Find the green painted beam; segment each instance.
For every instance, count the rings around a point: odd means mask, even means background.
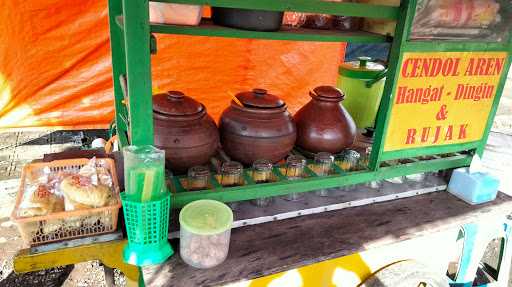
[[[466,151],[476,149],[479,145],[481,141],[476,141],[460,144],[456,144],[436,146],[432,146],[400,150],[393,151],[383,152],[380,159],[383,161],[396,159],[416,157],[420,156],[429,155],[457,152],[462,151]]]
[[[251,31],[231,28],[214,25],[209,21],[203,21],[200,26],[187,26],[156,24],[151,24],[151,32],[154,33],[190,35],[218,37],[239,38],[266,39],[271,40],[311,41],[320,42],[342,42],[365,43],[381,43],[387,41],[387,37],[381,35],[365,32],[349,32],[306,29],[288,29],[284,28],[276,32],[265,32]]]
[[[151,64],[150,60],[149,5],[147,0],[136,1],[128,0],[123,0],[123,9],[124,21],[123,25],[126,59],[126,67],[128,98],[128,103],[129,131],[131,144],[138,145],[150,145],[154,142],[153,138],[152,101]],[[113,79],[118,82],[118,77]]]
[[[401,63],[403,50],[402,49],[407,41],[411,28],[414,17],[416,6],[416,0],[402,0],[401,3],[400,17],[395,29],[395,35],[390,52],[388,73],[376,121],[375,138],[369,163],[370,169],[375,170],[379,169],[380,162],[384,147],[391,115],[393,97],[395,86],[398,80],[400,63]]]
[[[110,39],[111,49],[113,84],[115,104],[115,114],[116,130],[121,146],[125,146],[128,145],[128,140],[126,136],[128,129],[128,125],[126,120],[123,115],[127,114],[126,106],[123,103],[124,97],[120,83],[118,80],[121,74],[126,74],[126,65],[124,39],[123,30],[117,25],[116,16],[122,14],[122,0],[108,0],[109,14],[109,19]]]
[[[238,8],[259,10],[280,11],[290,11],[347,16],[374,18],[397,20],[398,18],[398,7],[387,6],[383,5],[374,5],[358,3],[342,2],[333,2],[317,0],[231,0],[156,0],[153,2],[163,2],[189,4],[204,5],[219,7]]]
[[[190,202],[201,199],[212,199],[227,202],[238,201],[273,196],[279,196],[299,192],[307,192],[324,188],[329,188],[338,187],[366,182],[374,180],[389,178],[406,175],[452,168],[469,165],[472,159],[472,155],[458,155],[450,158],[442,158],[425,161],[420,161],[389,167],[383,167],[376,171],[361,171],[322,177],[310,177],[299,180],[282,180],[273,183],[259,184],[227,188],[218,188],[211,190],[183,192],[173,194],[173,208],[180,208]]]

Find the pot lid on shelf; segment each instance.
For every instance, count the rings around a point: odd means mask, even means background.
[[[339,68],[339,74],[350,78],[371,79],[377,78],[380,74],[386,72],[386,67],[381,64],[376,62],[372,62],[370,57],[358,57],[357,61],[346,62],[341,64]]]
[[[169,92],[153,95],[153,111],[166,115],[171,116],[189,116],[196,115],[204,111],[204,106],[197,101],[187,96],[183,93],[179,91],[167,91]]]
[[[242,92],[237,94],[236,97],[245,107],[249,107],[265,109],[278,108],[285,106],[285,103],[278,97],[274,95],[268,93],[265,89],[256,88],[249,92]]]

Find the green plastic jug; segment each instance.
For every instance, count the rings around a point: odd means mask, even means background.
[[[339,75],[337,87],[344,92],[345,96],[343,104],[354,120],[358,129],[363,129],[369,127],[374,127],[375,123],[375,119],[377,114],[382,96],[387,70],[385,66],[375,62],[371,62],[371,58],[367,57],[359,57],[357,61],[342,63],[339,69]]]

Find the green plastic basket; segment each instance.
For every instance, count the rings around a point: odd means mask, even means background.
[[[124,214],[125,224],[128,237],[128,242],[123,251],[123,258],[126,263],[141,266],[159,264],[163,262],[174,253],[168,241],[168,232],[170,201],[170,194],[159,200],[155,200],[146,202],[137,202],[128,200],[125,194],[121,192],[121,197]]]

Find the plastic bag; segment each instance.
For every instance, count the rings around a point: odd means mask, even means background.
[[[60,212],[64,210],[64,200],[61,194],[56,191],[53,178],[49,168],[44,168],[41,174],[33,174],[27,177],[27,180],[24,187],[24,193],[20,205],[19,204],[18,216],[23,217],[43,216],[55,212]]]
[[[58,187],[63,194],[65,199],[65,210],[78,210],[105,206],[112,202],[112,177],[106,168],[97,165],[96,157],[94,157],[75,174],[65,177]]]
[[[478,38],[493,39],[499,40],[503,38],[507,30],[506,26],[509,21],[510,16],[497,0],[424,0],[418,4],[411,35],[412,38],[423,38],[428,39],[432,38],[447,39],[474,39]]]
[[[284,12],[283,21],[283,25],[285,26],[296,27],[300,27],[305,24],[306,18],[306,13],[296,12]]]
[[[432,0],[425,1],[424,5],[417,5],[420,9],[417,14],[415,21],[418,25],[426,25],[432,27],[448,27],[471,28],[486,28],[501,21],[501,17],[499,13],[500,8],[500,4],[493,0]]]

